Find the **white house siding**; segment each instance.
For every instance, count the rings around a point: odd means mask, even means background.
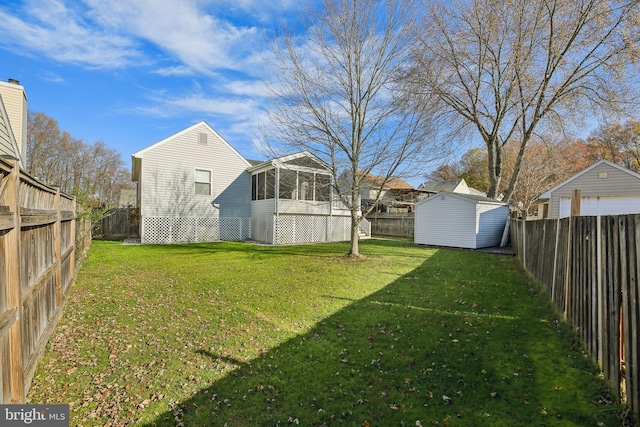
[[[580,189],[583,198],[613,197],[631,197],[640,198],[640,179],[622,170],[602,162],[589,170],[557,188],[551,192],[549,203],[549,218],[560,218],[560,214],[561,198],[570,199],[573,189]],[[581,215],[590,215],[585,213],[581,212]],[[594,216],[600,213],[593,212]]]
[[[4,113],[1,95],[0,98],[0,154],[15,156],[15,150],[13,144],[12,139],[9,133],[10,129],[8,122]]]
[[[437,194],[416,205],[414,237],[415,243],[422,244],[467,248],[475,248],[476,221],[475,217],[476,213],[475,203],[470,200],[458,198],[449,194]]]
[[[4,103],[10,125],[19,150],[21,154],[26,146],[27,136],[27,99],[24,87],[18,84],[9,83],[0,81],[0,94]]]
[[[509,216],[509,209],[507,205],[500,205],[489,203],[478,202],[476,205],[476,244],[475,248],[480,248],[500,246],[502,235]]]
[[[141,216],[148,217],[227,217],[250,218],[251,208],[246,194],[251,185],[250,176],[246,171],[248,163],[233,149],[207,126],[203,123],[175,136],[172,140],[151,147],[142,153],[142,171],[140,179],[141,189]],[[211,170],[212,179],[211,196],[195,195],[195,169]],[[200,145],[198,141],[200,131],[208,134],[208,145]]]
[[[315,214],[328,215],[330,212],[331,203],[326,201],[306,201],[300,200],[278,199],[278,213],[289,214]]]

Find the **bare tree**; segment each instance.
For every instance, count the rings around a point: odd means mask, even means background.
[[[579,172],[590,165],[585,152],[583,143],[579,141],[575,142],[560,140],[545,143],[538,141],[531,141],[526,148],[518,177],[518,181],[511,199],[515,206],[519,208],[524,216],[531,214],[531,209],[538,196]],[[505,169],[509,174],[515,166],[519,152],[517,145],[507,147],[505,151]]]
[[[636,120],[630,120],[623,124],[616,123],[600,126],[587,140],[587,147],[590,159],[594,161],[605,159],[621,165],[636,172],[640,171],[640,123]]]
[[[411,4],[403,0],[323,0],[319,9],[310,11],[303,23],[307,31],[303,39],[288,34],[274,42],[274,64],[279,73],[275,82],[270,85],[271,108],[264,134],[266,142],[273,148],[309,150],[332,167],[334,188],[351,211],[351,256],[359,256],[358,225],[367,212],[360,212],[359,199],[361,188],[369,176],[374,174],[385,178],[379,182],[380,191],[392,177],[411,171],[414,176],[419,176],[425,161],[428,111],[426,105],[404,97],[398,84],[399,73],[409,58],[411,39],[406,28],[413,20]],[[343,178],[339,180],[338,175],[346,171]],[[428,154],[440,154],[436,149]]]
[[[87,144],[81,140],[75,138],[65,131],[61,131],[56,120],[42,113],[29,112],[27,148],[25,158],[25,168],[27,172],[37,177],[47,184],[58,186],[63,191],[77,196],[81,203],[85,203],[97,207],[111,207],[117,205],[121,188],[132,188],[132,183],[119,153],[102,142]]]
[[[413,59],[415,66],[407,82],[415,93],[438,98],[443,116],[451,119],[448,124],[457,123],[453,128],[471,130],[486,143],[490,198],[497,196],[503,176],[503,148],[510,143],[517,144],[517,159],[504,196],[508,201],[514,192],[527,144],[537,137],[536,132],[551,125],[567,123],[567,116],[576,113],[580,115],[628,108],[638,74],[633,62],[637,58],[639,6],[638,0],[428,0],[428,12],[414,34],[419,43]]]

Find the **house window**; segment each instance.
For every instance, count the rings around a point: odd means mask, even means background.
[[[211,170],[195,169],[195,195],[202,195],[211,196]]]
[[[208,143],[208,134],[203,132],[199,132],[198,135],[198,143],[201,145],[207,145]]]

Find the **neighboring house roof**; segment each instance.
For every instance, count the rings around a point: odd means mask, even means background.
[[[486,193],[476,189],[472,187],[468,187],[469,191],[469,194],[474,195],[485,197],[488,195]],[[503,197],[502,193],[501,196]]]
[[[21,167],[22,165],[21,155],[12,129],[9,121],[7,112],[1,94],[0,97],[0,154],[11,156],[19,160]]]
[[[449,192],[454,192],[463,182],[466,187],[466,182],[461,177],[456,179],[447,180],[441,181],[428,181],[423,183],[419,185],[418,189],[434,192],[444,191]]]
[[[541,201],[550,199],[552,193],[565,186],[569,184],[573,181],[589,172],[595,168],[603,164],[614,168],[631,176],[640,180],[640,174],[639,174],[621,166],[607,160],[600,160],[589,167],[580,172],[566,180],[540,195],[535,199]]]
[[[414,190],[414,187],[404,181],[400,179],[395,177],[390,177],[384,185],[384,189],[391,190]],[[384,183],[385,177],[378,176],[371,174],[367,174],[363,172],[358,172],[358,175],[363,178],[365,182],[375,187],[380,187]]]
[[[455,179],[438,181],[428,181],[421,184],[418,189],[432,193],[436,193],[442,191],[452,192],[462,194],[469,194],[481,196],[486,196],[486,193],[469,186],[463,178],[459,178]]]

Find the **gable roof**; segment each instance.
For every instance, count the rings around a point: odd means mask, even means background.
[[[588,167],[582,171],[576,174],[547,191],[538,196],[535,200],[547,199],[551,198],[551,194],[560,188],[570,183],[576,179],[587,173],[600,165],[604,164],[619,170],[631,176],[640,180],[640,174],[639,174],[621,166],[612,162],[603,159],[599,161]]]
[[[231,150],[249,166],[251,165],[237,150],[222,137],[210,126],[204,121],[201,121],[168,137],[145,148],[131,155],[136,158],[143,158],[144,153],[160,146],[182,135],[193,130],[198,127],[204,126],[212,133],[216,136]]]
[[[444,191],[448,192],[452,192],[465,180],[462,178],[453,179],[440,181],[428,181],[420,184],[418,188],[424,190],[432,192]]]
[[[423,204],[434,200],[438,200],[439,196],[445,195],[453,197],[458,199],[467,201],[475,203],[494,204],[499,205],[508,205],[508,203],[494,199],[479,195],[458,193],[446,191],[439,191],[439,192],[415,204],[417,205]]]
[[[317,163],[321,167],[325,169],[330,170],[330,166],[325,162],[310,152],[305,150],[300,152],[276,158],[271,159],[263,162],[258,162],[253,164],[248,168],[248,172],[252,172],[266,167],[282,167],[285,163],[293,161],[297,159],[305,158],[305,157],[310,159]]]

